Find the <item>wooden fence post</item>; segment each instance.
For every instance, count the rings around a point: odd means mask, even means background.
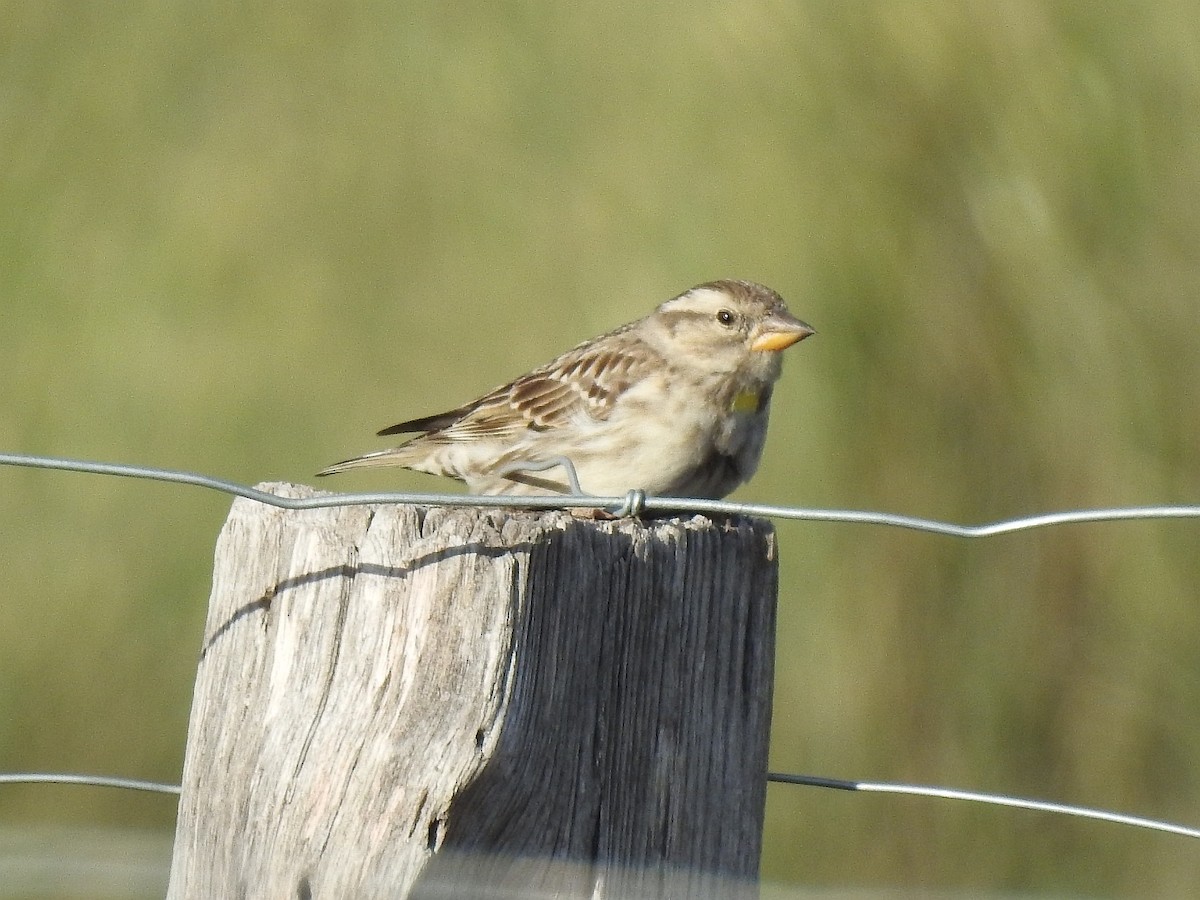
[[[777,576],[774,533],[768,522],[748,519],[583,520],[564,512],[389,506],[287,511],[238,498],[218,541],[213,586],[189,730],[168,898],[316,898],[543,896],[582,897],[753,896],[760,852],[770,711]],[[288,496],[309,496],[310,488],[272,483],[262,488]]]

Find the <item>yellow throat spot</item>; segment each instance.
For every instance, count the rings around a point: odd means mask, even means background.
[[[731,406],[731,410],[736,413],[754,413],[759,410],[760,402],[760,393],[753,391],[748,390],[740,392],[736,395]]]

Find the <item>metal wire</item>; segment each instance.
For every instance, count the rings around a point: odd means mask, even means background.
[[[60,784],[105,787],[177,795],[181,794],[181,787],[174,784],[115,776],[103,776],[63,773],[0,773],[0,784]]]
[[[771,782],[856,792],[866,792],[951,799],[1086,818],[1200,839],[1200,829],[1169,822],[1094,808],[1012,796],[933,786],[878,782],[855,781],[788,773],[768,773],[767,780]],[[0,775],[0,784],[58,784],[108,787],[175,795],[181,795],[180,785],[129,778],[63,773],[14,773]]]
[[[1163,821],[1088,807],[996,794],[933,786],[895,783],[855,781],[786,773],[768,773],[768,782],[820,787],[838,790],[954,799],[1000,806],[1059,814],[1104,821],[1200,839],[1200,829]]]
[[[964,538],[983,538],[1056,525],[1137,520],[1200,519],[1200,505],[1169,505],[1071,510],[1030,515],[978,525],[961,525],[931,519],[873,511],[803,508],[750,503],[650,496],[639,490],[630,490],[624,497],[566,496],[491,496],[397,492],[335,493],[305,498],[289,498],[201,474],[133,465],[0,453],[0,465],[100,474],[198,486],[282,508],[300,510],[352,505],[397,504],[543,509],[596,508],[627,515],[644,511],[756,516],[774,519],[887,526]]]

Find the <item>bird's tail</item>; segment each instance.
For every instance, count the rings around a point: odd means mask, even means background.
[[[370,453],[342,461],[329,466],[316,473],[318,477],[336,474],[354,469],[363,468],[398,466],[406,465],[406,455],[398,452],[404,448],[391,448]]]

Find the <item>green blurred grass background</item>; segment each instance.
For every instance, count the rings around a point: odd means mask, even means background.
[[[1071,506],[1195,502],[1200,491],[1200,252],[1200,20],[1194,3],[746,1],[681,4],[226,4],[207,2],[5,4],[0,22],[0,449],[190,469],[242,481],[307,480],[322,465],[374,447],[375,428],[456,404],[700,281],[729,275],[772,284],[821,334],[789,354],[761,475],[736,497],[784,504],[870,508],[972,522]],[[1184,522],[1071,527],[973,543],[867,527],[780,524],[783,570],[773,766],[836,776],[945,783],[1200,822],[1200,525]],[[229,500],[199,490],[38,471],[0,470],[0,771],[51,770],[178,778],[215,538]],[[954,804],[771,788],[763,873],[777,882],[1110,896],[1186,896],[1200,879],[1197,844],[1112,826]],[[0,825],[77,823],[170,828],[171,802],[122,792],[30,786],[0,793]],[[441,481],[400,472],[348,476],[337,488],[443,489]]]

